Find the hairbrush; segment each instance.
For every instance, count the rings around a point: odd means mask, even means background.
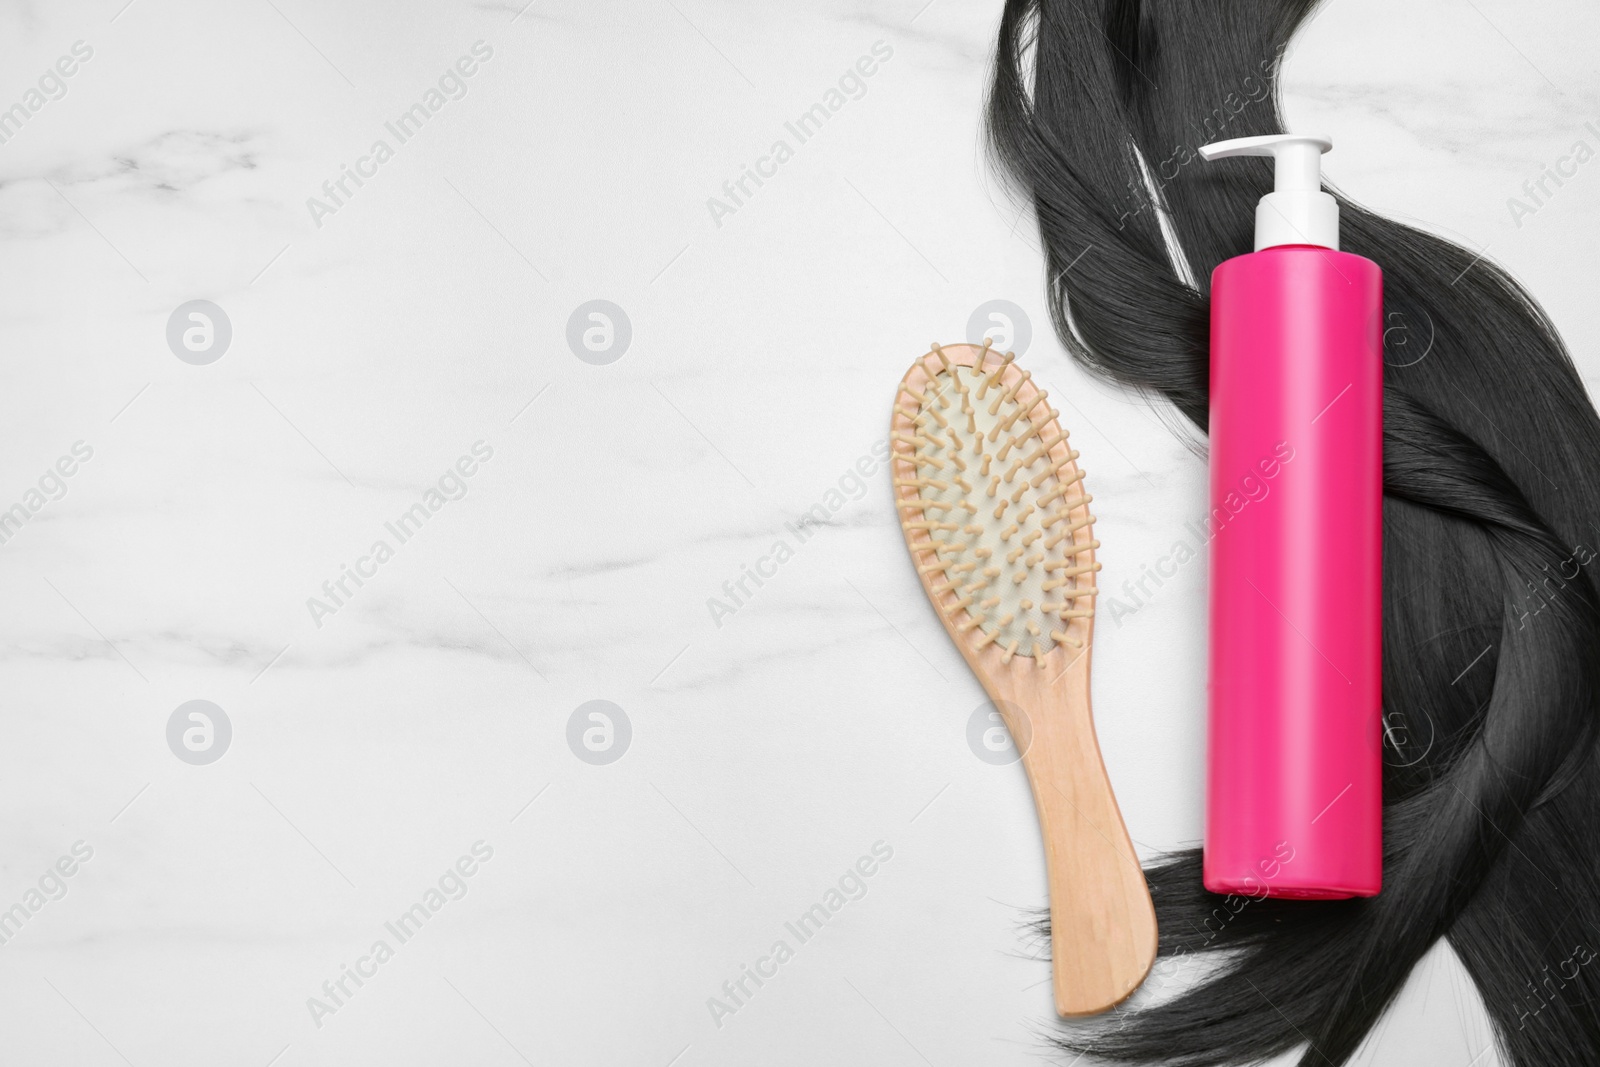
[[[1032,789],[1046,852],[1055,1006],[1062,1016],[1090,1015],[1111,1008],[1138,987],[1154,961],[1158,937],[1151,898],[1100,756],[1089,700],[1096,564],[1089,495],[1057,413],[1010,353],[1001,355],[985,345],[934,345],[902,379],[891,426],[895,496],[903,532],[922,584],[946,629],[1001,715],[1018,749]]]

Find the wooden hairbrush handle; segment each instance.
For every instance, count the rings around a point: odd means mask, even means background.
[[[1053,679],[1046,670],[987,679],[999,692],[990,692],[1023,754],[1022,760],[1031,785],[1043,837],[1049,886],[1055,1004],[1060,1016],[1092,1015],[1107,1010],[1130,995],[1147,975],[1157,952],[1157,927],[1152,901],[1101,759],[1089,704],[1089,655],[1080,656]]]

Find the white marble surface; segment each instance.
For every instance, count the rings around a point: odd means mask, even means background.
[[[1091,476],[1110,591],[1164,554],[1203,509],[1203,466],[1145,404],[1087,380],[1049,334],[1037,242],[981,159],[979,115],[997,3],[751,5],[711,0],[441,4],[107,0],[0,10],[4,107],[81,40],[94,53],[0,150],[0,294],[7,387],[0,395],[0,509],[17,502],[80,440],[94,453],[0,550],[6,746],[0,752],[0,909],[19,901],[78,840],[94,853],[0,950],[6,1063],[128,1064],[1034,1064],[1051,1024],[1047,970],[1019,935],[1019,910],[1044,903],[1041,855],[1022,771],[975,759],[964,732],[981,695],[927,607],[905,559],[881,471],[801,544],[790,530],[882,437],[895,381],[931,338],[959,339],[980,303],[1013,300],[1033,322],[1027,360],[1062,402]],[[1413,5],[1333,0],[1301,37],[1286,74],[1292,122],[1336,136],[1328,173],[1353,196],[1481,246],[1527,281],[1568,337],[1587,378],[1600,374],[1592,247],[1600,231],[1600,162],[1516,228],[1505,203],[1600,118],[1596,13],[1576,0],[1439,0]],[[1094,653],[1101,742],[1133,836],[1145,853],[1198,840],[1202,778],[1204,565],[1195,563],[1119,625],[1103,621]],[[1493,1064],[1470,982],[1438,952],[1363,1056],[1367,1063]],[[851,902],[719,1028],[706,1004],[878,841],[894,851]],[[222,358],[200,367],[176,359],[164,336],[172,310],[194,298],[221,305],[234,333]],[[626,309],[633,340],[610,366],[576,359],[564,336],[574,308],[601,297]],[[221,760],[193,767],[167,747],[168,717],[195,698],[223,707],[234,734]],[[593,767],[568,749],[568,717],[595,698],[624,708],[633,736],[621,760]],[[385,928],[479,840],[494,852],[409,943]],[[403,545],[384,530],[480,440],[494,455]],[[406,144],[384,130],[480,40],[493,54]],[[878,43],[892,54],[805,144],[785,130]],[[719,627],[706,603],[782,537],[795,554]],[[395,152],[319,226],[305,202],[382,137]],[[383,937],[396,953],[317,1026],[307,1002]],[[333,614],[314,621],[306,602],[383,538],[395,551]],[[734,212],[715,219],[706,202],[784,138],[794,151]]]

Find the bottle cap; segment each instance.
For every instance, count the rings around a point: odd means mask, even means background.
[[[1256,211],[1255,250],[1294,244],[1314,245],[1339,249],[1339,215],[1337,199],[1321,190],[1320,155],[1333,148],[1330,137],[1283,134],[1229,139],[1200,147],[1199,153],[1205,161],[1242,156],[1273,156],[1275,163],[1274,191],[1260,199]]]

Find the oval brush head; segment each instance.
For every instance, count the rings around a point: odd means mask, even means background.
[[[1084,475],[1047,399],[1009,354],[996,353],[983,345],[932,346],[903,379],[891,427],[895,494],[904,534],[926,592],[951,636],[1006,722],[1030,781],[1043,837],[1049,882],[1055,1004],[1061,1015],[1088,1015],[1107,1010],[1135,990],[1154,961],[1157,943],[1154,908],[1100,757],[1090,709],[1089,669],[1097,563]]]
[[[969,365],[950,360],[938,343],[903,383],[892,438],[898,456],[895,483],[902,524],[934,602],[958,639],[974,652],[996,645],[1005,664],[1017,656],[1040,661],[1061,643],[1080,650],[1088,643],[1093,613],[1095,560],[1089,494],[1083,490],[1083,474],[1043,390],[1033,387],[1029,372],[1016,369],[1011,354],[992,353],[987,342]]]

